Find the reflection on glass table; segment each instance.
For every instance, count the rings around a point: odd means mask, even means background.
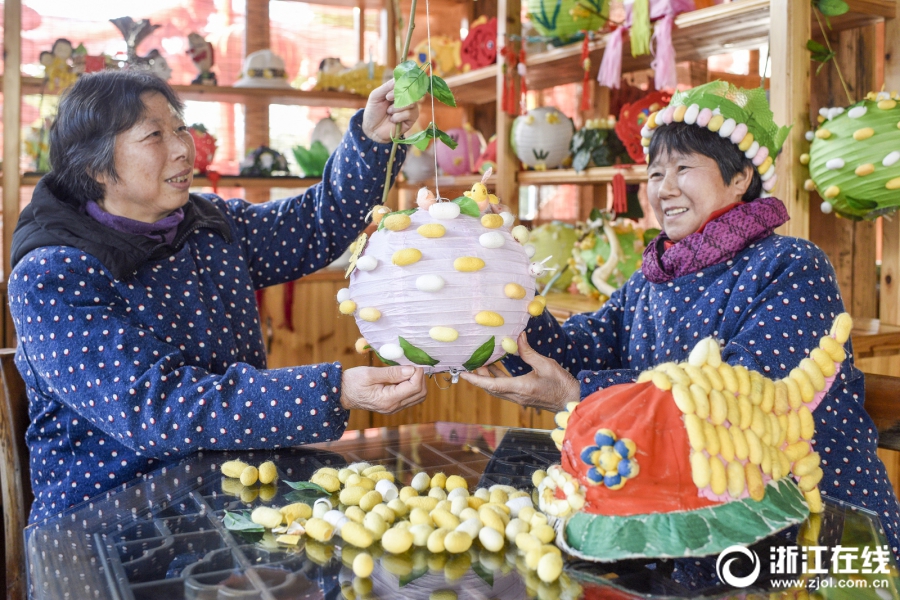
[[[501,483],[532,492],[532,471],[560,461],[547,431],[445,423],[349,432],[338,442],[282,450],[196,454],[26,529],[31,595],[36,598],[190,599],[411,598],[635,598],[642,597],[703,598],[752,597],[791,598],[803,596],[798,587],[821,598],[900,598],[897,566],[891,555],[887,576],[850,573],[834,555],[836,548],[876,549],[887,543],[875,514],[828,500],[824,513],[751,546],[761,570],[751,586],[738,590],[722,583],[716,572],[716,557],[630,560],[611,563],[567,562],[563,576],[551,585],[540,582],[511,544],[502,553],[489,553],[476,543],[468,552],[456,555],[430,553],[418,548],[397,556],[383,552],[377,543],[369,549],[377,564],[371,578],[355,579],[349,566],[358,551],[335,538],[326,544],[308,540],[295,547],[279,545],[270,533],[249,535],[225,530],[223,512],[246,510],[262,505],[277,507],[296,501],[297,492],[283,482],[307,480],[321,466],[338,467],[360,461],[383,465],[395,474],[398,485],[408,485],[418,471],[462,476],[472,489]],[[220,474],[221,463],[237,458],[254,465],[273,460],[280,477],[273,485],[244,487]],[[785,558],[799,562],[804,553],[800,547],[824,548],[807,565],[820,564],[822,573],[810,575],[788,590]],[[753,563],[732,565],[738,577],[753,571]]]

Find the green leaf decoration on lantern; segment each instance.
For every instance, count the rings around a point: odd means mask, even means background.
[[[432,74],[431,79],[431,85],[429,91],[433,97],[442,103],[453,108],[457,106],[455,98],[446,82],[440,77]]]
[[[849,5],[843,0],[814,0],[814,3],[817,9],[823,14],[827,16],[838,16],[847,13],[849,10]]]
[[[229,531],[250,532],[264,532],[266,528],[254,522],[250,519],[249,512],[230,512],[226,510],[224,518],[224,525]]]
[[[394,86],[395,101],[395,105],[399,107],[404,107],[416,103],[424,97],[429,88],[429,77],[425,71],[413,60],[408,60],[399,64],[394,70],[395,88]]]
[[[399,144],[412,144],[421,151],[425,151],[431,139],[438,139],[453,150],[457,147],[457,143],[450,135],[436,127],[432,121],[426,129],[404,139],[392,138],[393,141]]]
[[[845,196],[845,199],[849,205],[853,208],[857,210],[868,211],[878,208],[878,203],[874,201],[861,199],[848,196]]]
[[[466,361],[462,366],[468,371],[473,371],[482,366],[483,366],[493,353],[495,345],[495,339],[493,335],[489,340],[476,349],[471,358]]]
[[[382,218],[378,225],[378,230],[383,230],[385,221],[388,216],[401,214],[410,215],[416,212],[419,208],[408,209],[395,211],[385,214]]]
[[[439,361],[430,357],[427,353],[411,344],[402,337],[399,337],[399,343],[407,359],[414,363],[419,365],[432,366],[438,365]]]
[[[375,349],[368,345],[367,344],[364,348],[372,351],[380,361],[389,366],[396,366],[400,363],[394,361],[383,358]]]
[[[481,218],[481,213],[476,202],[470,198],[462,196],[453,200],[452,202],[459,205],[461,214],[462,214],[476,218]]]

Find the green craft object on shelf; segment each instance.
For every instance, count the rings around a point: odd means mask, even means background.
[[[609,0],[528,0],[526,4],[529,18],[537,32],[544,36],[552,38],[563,44],[572,42],[581,39],[581,31],[595,31],[601,28],[606,24],[609,14]]]

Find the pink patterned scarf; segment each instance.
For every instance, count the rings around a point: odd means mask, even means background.
[[[664,231],[648,245],[643,254],[642,272],[647,279],[654,283],[668,282],[730,259],[753,243],[771,235],[775,228],[787,222],[790,218],[783,203],[774,197],[766,197],[742,204],[707,223],[702,231],[689,235],[665,250],[665,242],[670,240]]]

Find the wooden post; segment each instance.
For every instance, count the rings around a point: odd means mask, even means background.
[[[501,74],[496,80],[497,92],[497,162],[498,168],[496,192],[499,197],[516,212],[518,212],[518,189],[516,185],[516,179],[519,166],[518,160],[508,142],[514,117],[504,111],[502,105],[504,79]],[[517,36],[521,34],[521,24],[520,20],[521,0],[498,0],[498,23],[497,40],[498,48],[509,47],[518,49],[520,41],[511,42],[509,36]],[[519,87],[518,74],[514,71],[507,74],[515,83],[516,103],[518,106],[518,95]],[[505,62],[504,57],[498,52],[497,58],[498,72],[502,73]]]
[[[778,60],[773,60],[770,97],[776,123],[783,125],[793,124],[793,128],[776,163],[778,180],[773,193],[784,202],[792,219],[779,229],[779,233],[807,239],[809,234],[808,211],[808,194],[804,189],[805,174],[797,168],[799,157],[806,145],[804,134],[808,128],[809,110],[809,86],[810,58],[803,42],[810,38],[811,11],[809,2],[792,0],[772,0],[770,6],[771,23],[770,38],[770,53]]]
[[[267,1],[251,0],[246,0],[246,29],[244,41],[244,56],[259,50],[270,48],[270,35],[269,6]],[[248,98],[245,104],[244,129],[245,152],[249,152],[261,145],[269,145],[269,102],[264,98]],[[268,189],[261,189],[255,190],[245,189],[245,199],[254,202],[264,202],[270,200],[270,193]]]
[[[896,213],[889,219],[883,218],[883,237],[879,318],[885,323],[900,324],[900,214]],[[899,4],[897,17],[885,21],[884,28],[884,86],[886,90],[900,92],[900,6]]]
[[[357,42],[357,50],[358,62],[363,62],[367,61],[365,43],[365,0],[357,0],[357,4],[354,11],[354,26]]]
[[[21,59],[21,0],[6,0],[4,7],[3,48],[4,58],[3,97],[3,156],[4,160],[3,179],[3,279],[7,281],[11,267],[11,246],[13,232],[16,226],[19,213],[20,195],[20,180],[19,159],[20,155],[21,89],[20,65]],[[7,338],[6,345],[10,345]]]

